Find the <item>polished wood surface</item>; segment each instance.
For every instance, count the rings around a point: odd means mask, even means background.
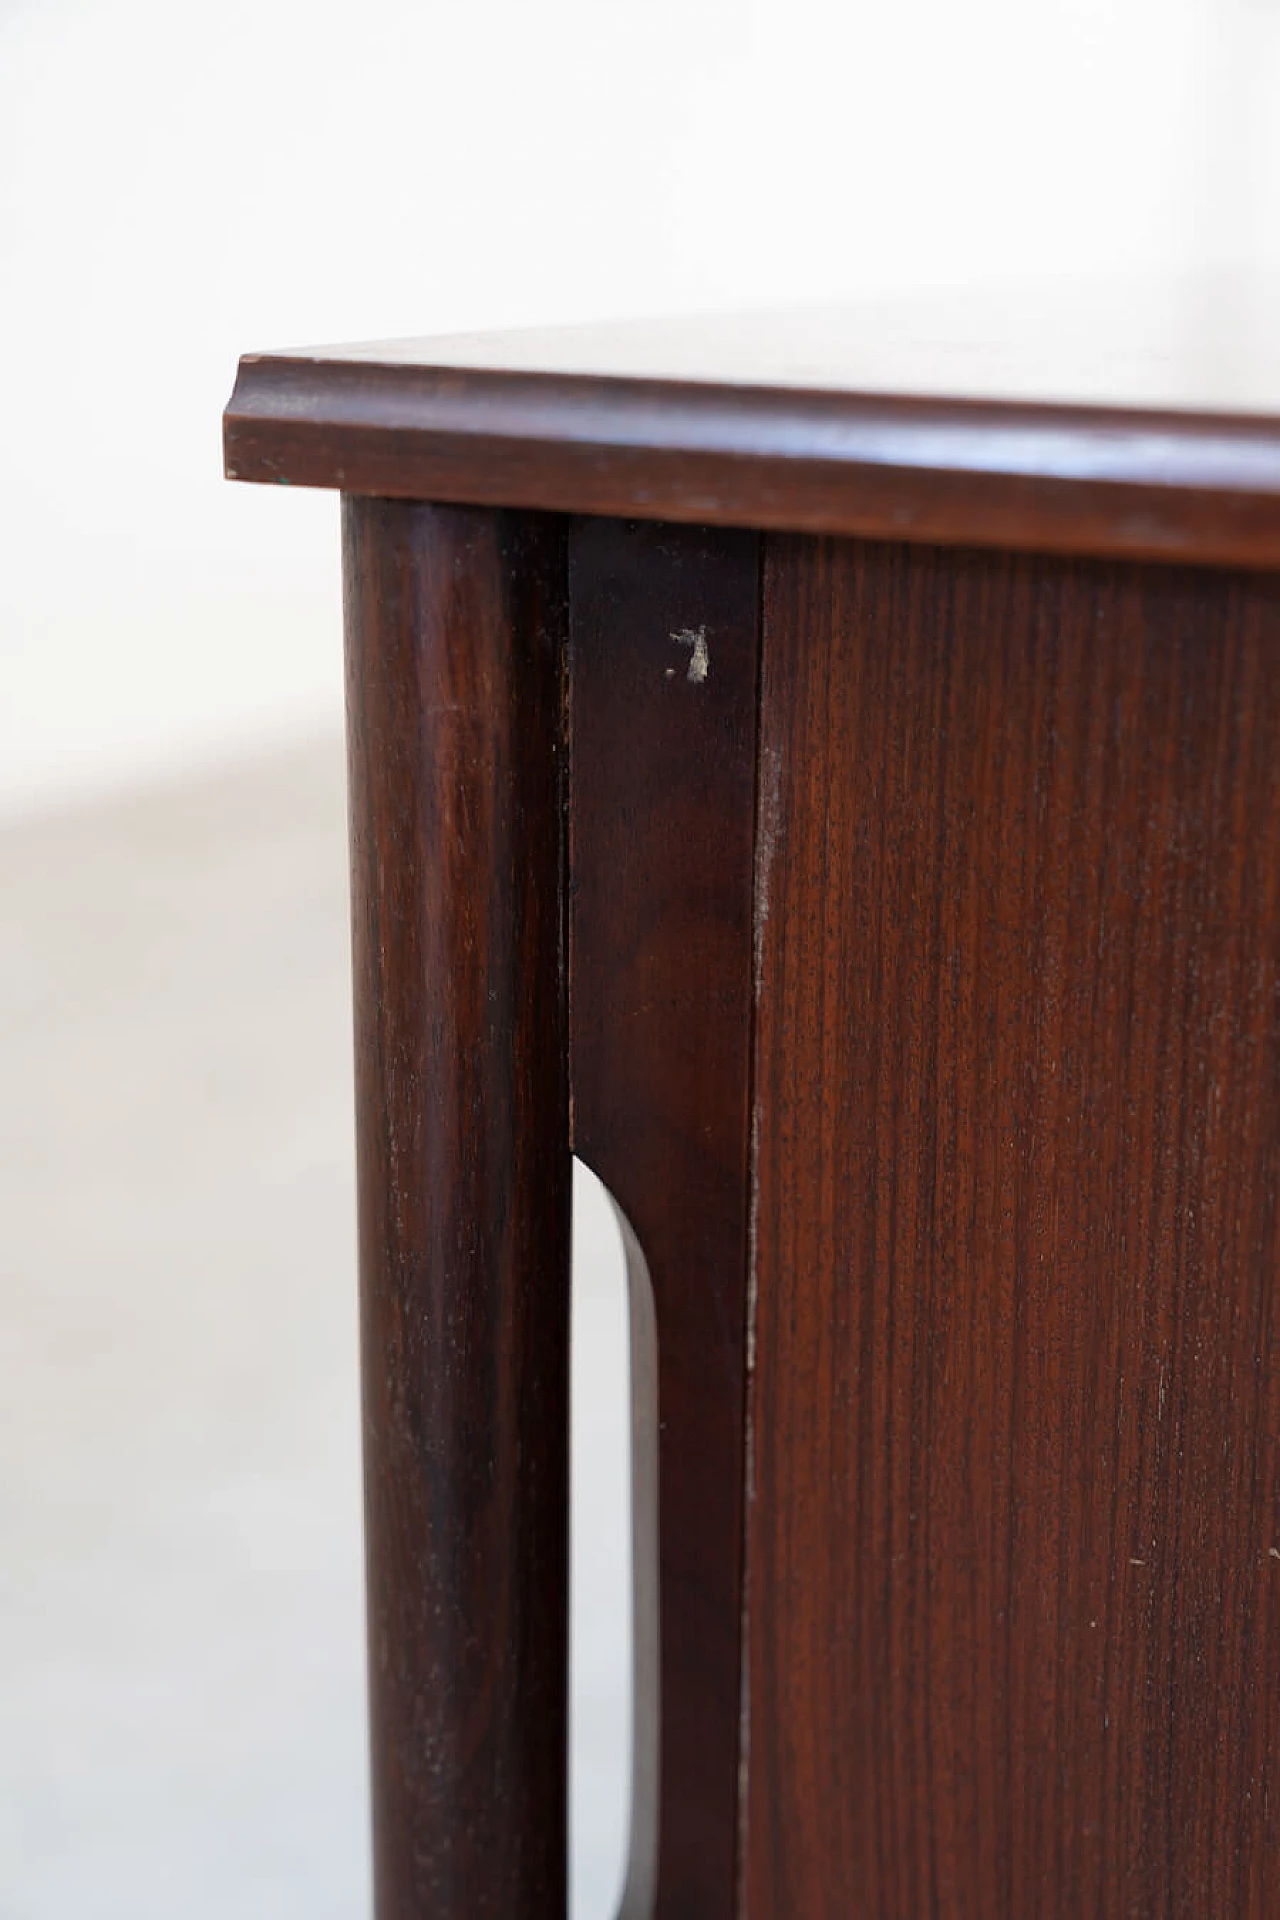
[[[636,1804],[623,1920],[1267,1920],[1280,1909],[1280,1491],[1276,1301],[1280,1186],[1280,297],[1255,280],[879,302],[856,309],[246,356],[224,423],[232,475],[344,491],[377,1914],[559,1915],[565,1903],[567,1168],[571,1141],[618,1202],[631,1272],[637,1498]]]
[[[464,509],[349,499],[343,509],[348,668],[360,1269],[376,1901],[380,1920],[533,1920],[564,1912],[566,1881],[569,1137],[563,867],[565,539],[558,524]]]
[[[1088,281],[1011,281],[967,289],[950,286],[841,302],[781,303],[756,310],[364,343],[267,356],[317,364],[464,369],[689,384],[884,394],[1195,413],[1280,415],[1280,278],[1257,272],[1220,271],[1196,276],[1148,275]]]
[[[762,679],[752,1455],[748,1533],[749,1785],[744,1919],[922,1920],[924,1916],[1265,1918],[1280,1909],[1280,1543],[1276,1286],[1280,1241],[1280,583],[1268,577],[785,538],[767,543]]]
[[[660,1695],[651,1660],[640,1659],[633,1855],[624,1913],[628,1920],[732,1920],[738,1822],[746,1293],[749,1174],[746,1146],[751,1045],[751,946],[760,543],[753,534],[583,520],[571,532],[571,1008],[575,1151],[605,1180],[643,1252],[631,1286],[652,1289],[658,1347],[658,1547],[661,1571],[643,1566],[636,1612],[644,1619],[651,1584],[658,1584]]]
[[[225,419],[226,471],[235,477],[374,493],[685,522],[1280,567],[1280,290],[1260,280],[1222,278],[1204,283],[1148,282],[1095,289],[1014,289],[681,322],[404,342],[245,356]]]

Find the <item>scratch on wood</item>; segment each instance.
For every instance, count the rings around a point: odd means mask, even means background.
[[[762,746],[759,782],[753,917],[753,988],[758,999],[761,985],[764,935],[768,920],[771,877],[780,819],[781,755],[775,747]]]
[[[749,1555],[752,1512],[756,1496],[755,1463],[755,1379],[758,1306],[760,1105],[753,1097],[750,1114],[749,1151],[750,1174],[747,1240],[744,1497],[746,1509],[744,1555]],[[753,900],[753,1008],[758,1008],[762,988],[765,930],[768,922],[770,885],[780,823],[782,759],[778,748],[761,742],[759,758]],[[738,1774],[737,1896],[739,1909],[746,1905],[747,1815],[751,1733],[750,1675],[750,1591],[745,1569],[742,1586]]]

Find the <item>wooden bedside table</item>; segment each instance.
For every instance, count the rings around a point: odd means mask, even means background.
[[[599,1172],[628,1220],[637,1354],[657,1358],[657,1428],[637,1440],[637,1794],[626,1913],[725,1920],[1274,1915],[1280,1908],[1280,1236],[1280,302],[1243,286],[870,307],[858,311],[398,344],[245,358],[225,423],[229,475],[343,490],[375,1852],[380,1920],[558,1915],[565,1907],[569,1152]]]

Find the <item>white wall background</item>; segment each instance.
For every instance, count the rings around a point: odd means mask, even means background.
[[[232,0],[196,10],[152,0],[0,0],[0,811],[12,812],[336,723],[340,706],[335,501],[227,486],[220,479],[219,417],[241,348],[701,307],[811,293],[1256,255],[1280,240],[1280,13],[1270,0],[880,0],[418,0]]]
[[[1280,0],[576,0],[229,0],[201,9],[159,0],[0,0],[0,818],[14,818],[339,727],[341,696],[337,503],[328,495],[225,486],[219,420],[241,349],[735,305],[926,284],[1236,262],[1280,251]],[[137,1058],[101,950],[136,956],[151,936],[118,873],[134,830],[113,813],[101,840],[13,839],[4,908],[34,924],[13,947],[31,983],[74,975],[37,1034],[9,987],[3,997],[49,1120],[13,1115],[13,1138],[59,1173],[66,1269],[112,1323],[155,1235],[152,1147],[94,1159],[75,1131],[80,1116],[111,1115]],[[30,1798],[80,1835],[29,1836],[29,1914],[61,1912],[77,1875],[99,1913],[159,1911],[151,1797],[117,1815],[135,1777],[118,1764],[58,1755],[47,1673],[32,1671],[8,1755]],[[115,1454],[97,1417],[81,1435],[81,1387],[62,1365],[64,1308],[13,1221],[21,1193],[0,1228],[13,1269],[0,1326],[19,1355],[14,1300],[31,1302],[31,1351],[48,1339],[48,1376],[10,1356],[20,1442],[32,1444],[28,1404],[66,1441],[67,1485],[82,1486],[73,1426],[109,1483],[162,1417],[146,1374]],[[223,1040],[201,1040],[212,1001],[204,963],[225,944],[244,992],[271,994],[237,853],[219,891],[195,870],[188,838],[159,877],[140,865],[154,910],[185,916],[183,1032],[220,1059],[244,1052],[243,1004],[226,1000]],[[263,1914],[324,1911],[306,1874],[339,1905],[363,1880],[363,1815],[346,1740],[314,1753],[323,1777],[287,1807],[334,1806],[330,1854],[303,1833]],[[201,1159],[200,1083],[188,1075],[186,1110],[154,1109],[206,1185],[175,1191],[169,1241],[151,1253],[177,1355],[190,1347],[183,1247],[210,1214],[247,1241],[255,1229]],[[216,1802],[231,1776],[206,1732],[175,1754],[149,1694],[140,1710],[157,1780],[193,1778],[191,1832],[174,1816],[169,1851],[178,1879],[235,1824]],[[319,1191],[348,1176],[344,979],[335,970],[295,1051],[301,1061],[332,1036],[328,1147],[313,1151],[308,1115],[293,1116]],[[597,1787],[580,1912],[601,1912],[622,1839],[622,1797],[612,1774]],[[306,956],[341,952],[342,821],[296,824],[330,890]],[[81,1637],[116,1563],[90,1557],[80,1585],[50,1571],[58,1632]],[[346,1686],[333,1724],[359,1712],[355,1631],[331,1644],[317,1623],[315,1661]],[[289,1074],[270,1049],[244,1087],[244,1113],[291,1141],[270,1102]],[[335,1389],[351,1393],[346,1240],[331,1274]],[[602,1608],[587,1622],[586,1667],[615,1665],[626,1620]],[[17,1470],[33,1539],[45,1536],[51,1459]],[[617,1293],[592,1297],[580,1354],[616,1345]],[[308,1271],[271,1242],[264,1287],[284,1310]],[[284,1236],[296,1202],[253,1148],[266,1214]],[[280,1858],[294,1844],[256,1773],[243,1787]],[[109,1660],[131,1704],[166,1670],[138,1643],[135,1669]],[[604,1476],[583,1536],[604,1552],[619,1486]],[[51,1665],[83,1742],[81,1668],[55,1648]],[[83,1344],[85,1370],[105,1397],[133,1377]],[[255,896],[265,915],[299,859],[291,842]],[[580,1227],[603,1259],[602,1205],[582,1185]],[[148,1029],[157,1074],[183,1068],[164,1025]],[[257,1358],[238,1323],[226,1333],[231,1375]],[[294,1003],[299,959],[286,940],[274,958]],[[257,1648],[236,1614],[225,1640],[229,1660]],[[48,1204],[34,1196],[30,1248],[48,1245]],[[229,1752],[242,1735],[242,1695],[226,1692]],[[106,905],[97,919],[76,892],[99,871]],[[600,1751],[616,1733],[612,1709],[582,1733]],[[356,1613],[354,1492],[348,1574],[341,1601]],[[101,1016],[89,1050],[64,1008]],[[285,1642],[288,1619],[264,1616],[262,1646]],[[298,1733],[289,1701],[270,1722],[282,1742]],[[270,1609],[249,1580],[233,1587],[243,1609]],[[216,1406],[200,1444],[222,1461]],[[205,1685],[179,1644],[170,1667]],[[74,1154],[108,1191],[78,1186]],[[214,1277],[241,1260],[215,1243]],[[74,1508],[70,1546],[93,1548]],[[149,1908],[133,1888],[150,1858]],[[112,1238],[89,1203],[124,1221]],[[193,1498],[179,1475],[173,1510]]]
[[[505,0],[231,0],[199,9],[153,0],[0,0],[0,817],[17,818],[341,724],[337,512],[333,497],[223,483],[219,419],[242,348],[682,310],[904,286],[1258,259],[1280,246],[1280,0]],[[355,1734],[359,1688],[355,1629],[314,1621],[314,1662],[340,1696],[288,1805],[258,1788],[297,1730],[289,1617],[201,1525],[193,1531],[236,1597],[223,1650],[237,1671],[267,1648],[277,1692],[261,1686],[259,1773],[236,1774],[188,1701],[216,1691],[234,1752],[252,1694],[131,1620],[125,1653],[93,1663],[104,1593],[123,1619],[136,1553],[101,1517],[138,1502],[119,1462],[150,1459],[165,1413],[146,1365],[99,1352],[32,1249],[59,1246],[65,1284],[114,1330],[143,1314],[151,1274],[170,1340],[159,1383],[210,1371],[190,1336],[203,1275],[245,1274],[283,1314],[299,1289],[314,1323],[313,1277],[292,1236],[297,1201],[270,1156],[294,1152],[335,1210],[315,1228],[331,1243],[332,1390],[350,1396],[349,1150],[339,815],[320,810],[257,835],[279,858],[250,888],[232,821],[190,828],[223,803],[189,798],[159,868],[129,851],[157,831],[154,810],[11,836],[0,902],[11,1092],[25,1057],[29,1110],[12,1107],[11,1191],[0,1227],[18,1511],[45,1542],[58,1472],[82,1503],[66,1507],[67,1560],[29,1574],[58,1598],[39,1671],[18,1642],[7,1760],[31,1804],[27,1904],[15,1916],[65,1912],[73,1881],[98,1914],[173,1911],[159,1867],[171,1863],[183,1911],[226,1911],[222,1881],[186,1887],[202,1845],[257,1847],[281,1886],[242,1913],[348,1911],[365,1874]],[[152,1488],[157,1550],[183,1605],[216,1590],[188,1537],[193,1477],[177,1455],[169,1504]],[[622,1840],[622,1790],[593,1763],[588,1841],[580,1912],[604,1912]],[[354,1409],[341,1481],[315,1479],[317,1514],[348,1484],[349,1534],[332,1605],[356,1612]],[[157,1238],[155,1145],[120,1128],[122,1098],[163,1128],[178,1176]],[[607,1589],[620,1484],[604,1473],[585,1537]],[[100,1755],[84,1727],[112,1725],[116,1695],[86,1704],[83,1674],[109,1677],[140,1727]],[[616,1667],[626,1621],[599,1607],[583,1629],[587,1675]],[[577,1360],[619,1344],[617,1291],[589,1296]],[[262,1364],[251,1315],[228,1315],[227,1379]],[[610,1230],[585,1181],[577,1224],[598,1266]],[[226,1469],[218,1401],[197,1438],[214,1477]],[[242,1109],[222,1109],[183,1050],[239,1087]],[[220,1123],[245,1162],[211,1167],[202,1143]],[[618,1734],[604,1682],[602,1723],[580,1722],[593,1756]],[[166,1782],[168,1851],[156,1865],[154,1780]],[[319,997],[296,1032],[270,996],[306,1014],[304,954]],[[80,1448],[105,1489],[94,1535]],[[80,1375],[119,1413],[117,1451]],[[293,1071],[332,1041],[317,1091]],[[245,1005],[275,1040],[250,1049]],[[139,1057],[171,1092],[153,1101]],[[291,1118],[271,1103],[302,1084]],[[300,1361],[296,1393],[317,1391]]]

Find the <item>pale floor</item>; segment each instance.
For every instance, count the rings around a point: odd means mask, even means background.
[[[340,744],[332,741],[182,786],[6,832],[0,846],[0,1920],[358,1920],[368,1909],[344,801]],[[619,1252],[600,1194],[579,1185],[575,1226],[575,1910],[580,1920],[604,1920],[619,1880],[625,1800],[625,1338]]]

